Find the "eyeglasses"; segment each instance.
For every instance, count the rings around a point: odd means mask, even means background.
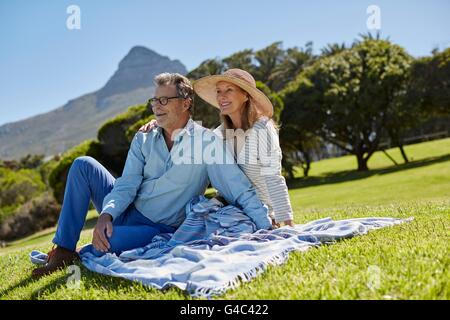
[[[147,105],[150,106],[155,107],[157,103],[158,102],[161,106],[165,106],[168,104],[169,100],[174,99],[182,99],[184,98],[177,96],[173,96],[175,97],[162,97],[158,98],[154,97],[149,99]]]

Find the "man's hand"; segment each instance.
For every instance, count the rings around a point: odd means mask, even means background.
[[[109,213],[102,213],[98,219],[97,223],[94,230],[92,243],[95,249],[101,252],[107,252],[110,248],[109,242],[107,238],[111,237],[113,232],[112,217]]]
[[[139,131],[142,132],[146,133],[158,127],[158,125],[157,120],[154,119],[140,127]]]

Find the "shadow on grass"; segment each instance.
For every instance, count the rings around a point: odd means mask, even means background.
[[[35,300],[40,298],[42,293],[47,292],[53,292],[55,291],[62,286],[64,286],[67,282],[67,280],[68,276],[60,276],[49,283],[42,287],[37,290],[33,291],[30,297],[31,300]]]
[[[44,286],[40,287],[32,292],[29,299],[34,300],[39,299],[42,293],[48,290],[52,292],[56,290],[60,287],[67,283],[67,278],[68,280],[69,275],[62,275],[52,281]],[[0,290],[0,296],[6,297],[8,294],[18,288],[26,287],[31,284],[35,283],[44,278],[42,277],[40,278],[31,276],[31,270],[28,276],[17,283],[12,285],[4,290]],[[35,268],[42,267],[36,265]]]
[[[82,290],[90,291],[90,289],[99,290],[103,290],[109,292],[113,292],[119,289],[128,289],[133,285],[133,281],[121,278],[108,276],[96,273],[89,270],[82,265],[81,262],[74,263],[81,269]],[[51,299],[51,294],[66,286],[71,273],[67,273],[56,278],[42,286],[35,289],[30,294],[29,299],[34,300],[42,298],[43,293]],[[10,293],[19,288],[24,288],[45,278],[36,278],[31,276],[31,273],[29,276],[3,290],[0,290],[0,296],[5,297]],[[173,287],[164,290],[160,290],[143,285],[140,289],[143,293],[151,295],[162,294],[171,292],[176,293],[181,297],[185,299],[190,299],[190,296],[180,289]],[[77,299],[83,297],[74,297]]]
[[[35,290],[31,293],[30,298],[32,300],[38,299],[42,293],[49,289],[52,291],[57,290],[57,288],[65,284],[68,276],[64,275],[57,278],[52,281],[44,286],[39,288],[40,289]],[[0,296],[5,297],[11,292],[18,288],[28,287],[27,286],[38,281],[43,278],[37,278],[32,276],[30,271],[30,273],[28,276],[17,283],[12,285],[4,290],[0,290]]]
[[[317,177],[304,177],[293,179],[287,181],[288,188],[291,189],[337,183],[352,181],[367,178],[376,175],[388,174],[405,170],[413,169],[427,166],[443,162],[450,161],[450,154],[437,157],[432,157],[420,160],[410,162],[406,164],[400,164],[400,165],[366,171],[349,170],[337,172],[333,172]]]
[[[28,285],[36,281],[37,280],[30,275],[28,277],[13,285],[3,290],[0,290],[0,297],[6,297],[7,295],[8,294],[18,288],[27,286]]]
[[[140,288],[139,289],[150,295],[157,295],[173,293],[177,293],[181,297],[187,300],[191,298],[186,292],[176,287],[170,287],[166,289],[161,290],[144,285],[139,282],[126,279],[122,278],[109,276],[93,272],[83,266],[82,267],[82,276],[83,286],[85,290],[94,289],[102,289],[109,292],[111,291],[115,291],[120,288],[130,288],[134,284],[139,284]]]

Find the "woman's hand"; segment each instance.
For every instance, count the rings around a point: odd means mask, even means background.
[[[158,125],[157,120],[153,119],[151,121],[145,124],[141,127],[140,127],[139,131],[142,132],[146,133],[158,127]]]
[[[276,229],[280,227],[280,224],[278,223],[273,219],[272,220],[272,225],[273,229]]]
[[[284,224],[285,225],[293,227],[295,226],[293,221],[291,220],[287,220],[283,222]]]
[[[295,225],[293,221],[291,220],[287,220],[282,222],[284,225],[294,227]],[[272,223],[273,229],[276,229],[281,227],[281,223],[277,223],[274,219],[272,219]]]

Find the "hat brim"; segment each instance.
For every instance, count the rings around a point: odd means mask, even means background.
[[[273,106],[270,100],[263,92],[247,83],[247,82],[238,78],[224,75],[214,75],[210,76],[207,76],[195,81],[193,85],[194,90],[198,96],[199,96],[208,103],[213,106],[220,110],[216,97],[216,87],[217,83],[222,81],[229,82],[238,86],[245,91],[250,95],[259,113],[270,118],[273,116]]]

